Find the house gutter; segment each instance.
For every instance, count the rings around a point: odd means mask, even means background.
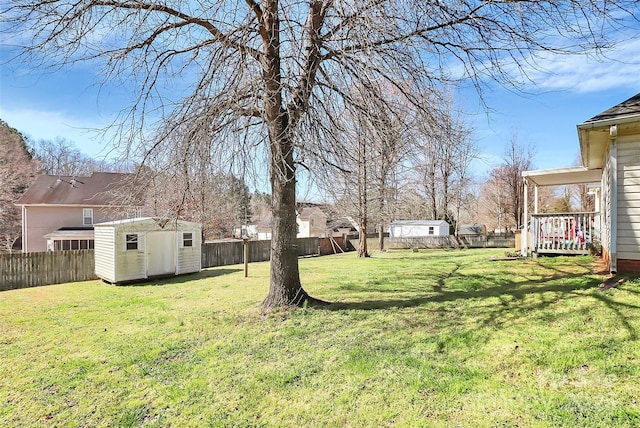
[[[640,114],[632,114],[634,115],[623,116],[609,119],[605,119],[591,122],[585,122],[576,126],[580,130],[590,130],[598,128],[603,128],[607,126],[614,126],[628,123],[637,122],[640,117]]]
[[[610,127],[610,171],[610,244],[610,273],[617,273],[617,184],[617,130],[617,125],[613,123]]]
[[[587,122],[577,125],[579,143],[581,152],[582,161],[584,165],[587,165],[587,159],[583,156],[589,152],[589,148],[590,142],[588,137],[589,131],[598,129],[601,130],[606,130],[607,126],[611,131],[611,127],[617,127],[617,125],[622,125],[637,122],[640,120],[640,114],[632,114],[625,116],[621,116],[613,118]],[[616,131],[616,139],[617,137],[617,129]]]

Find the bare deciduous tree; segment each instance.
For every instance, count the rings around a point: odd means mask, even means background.
[[[518,141],[517,134],[514,132],[504,152],[501,164],[490,171],[486,189],[489,193],[492,206],[489,209],[491,213],[498,216],[500,229],[512,227],[517,228],[523,224],[524,206],[524,181],[521,172],[532,169],[533,150],[531,146],[525,146]]]
[[[117,170],[116,166],[103,161],[98,161],[80,152],[76,147],[74,143],[63,138],[57,138],[53,141],[47,140],[40,140],[36,143],[32,145],[35,158],[40,162],[43,172],[49,175],[74,176],[88,176],[97,171],[106,172]]]
[[[85,59],[97,59],[107,79],[117,78],[136,84],[133,105],[121,120],[122,140],[132,145],[161,123],[165,131],[147,149],[152,152],[164,137],[181,128],[200,137],[193,140],[212,148],[254,157],[260,147],[266,148],[272,192],[273,227],[270,288],[263,305],[265,309],[313,301],[301,286],[296,251],[296,170],[301,158],[322,157],[337,143],[331,132],[336,114],[353,102],[347,89],[361,82],[385,81],[420,106],[414,96],[425,85],[452,78],[469,78],[479,89],[486,77],[514,86],[514,68],[526,79],[525,66],[535,66],[535,55],[541,52],[576,53],[608,46],[611,32],[639,11],[635,0],[574,0],[547,2],[528,0],[471,0],[467,1],[381,0],[359,2],[336,0],[287,1],[283,0],[196,2],[181,0],[15,0],[2,6],[3,32],[22,35],[25,55],[32,54],[58,66]]]
[[[412,164],[416,185],[423,193],[423,197],[427,207],[427,217],[432,220],[441,219],[458,224],[460,207],[465,189],[469,184],[469,175],[470,163],[476,155],[477,149],[475,143],[470,137],[472,130],[464,121],[462,116],[453,104],[452,98],[446,92],[438,97],[432,96],[424,102],[431,106],[429,116],[420,115],[420,120],[415,129],[418,149],[412,159]]]

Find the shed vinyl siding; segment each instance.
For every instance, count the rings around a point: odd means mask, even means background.
[[[103,239],[100,244],[108,249],[99,248],[98,252],[107,260],[100,260],[101,269],[108,273],[100,276],[109,282],[118,283],[145,279],[156,276],[164,276],[185,273],[199,272],[201,268],[201,224],[183,221],[167,221],[163,219],[151,218],[138,218],[110,222],[96,225],[95,229],[106,236],[108,230],[113,236],[110,241]],[[127,246],[127,236],[135,235],[137,240],[129,239],[131,245]],[[190,238],[185,243],[185,232]],[[133,242],[138,245],[134,250]]]
[[[183,231],[178,234],[179,244],[176,270],[176,274],[199,272],[201,269],[201,232],[197,230],[191,231]],[[193,245],[189,247],[182,245],[184,239],[183,237],[184,233],[192,233]]]
[[[99,227],[94,228],[94,233],[95,243],[99,244],[95,246],[95,272],[97,276],[111,282],[115,282],[115,254],[113,245],[115,240],[114,236],[114,232],[113,228]]]
[[[146,257],[145,253],[146,243],[146,235],[136,230],[132,230],[129,225],[125,228],[115,227],[115,234],[116,238],[115,247],[115,263],[116,281],[119,282],[146,278]],[[126,250],[126,234],[138,233],[138,250]]]
[[[618,259],[640,260],[640,135],[618,137],[618,207],[617,218],[618,222],[617,251]]]

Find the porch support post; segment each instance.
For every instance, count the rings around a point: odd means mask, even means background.
[[[527,242],[528,240],[527,238],[529,233],[528,204],[528,180],[525,176],[524,181],[524,213],[524,222],[522,231],[521,236],[521,253],[522,257],[526,257],[528,254]]]
[[[617,273],[617,126],[613,124],[610,128],[610,169],[609,167],[610,181],[609,195],[610,199],[610,217],[609,221],[610,225],[610,240],[609,244],[610,250],[610,273]]]
[[[534,214],[538,214],[539,210],[538,203],[538,186],[537,183],[534,187]]]

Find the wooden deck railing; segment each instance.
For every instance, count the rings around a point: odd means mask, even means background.
[[[593,212],[578,212],[574,213],[533,214],[531,222],[531,249],[534,253],[543,254],[547,253],[556,254],[590,254],[590,244],[599,240],[599,213]]]

